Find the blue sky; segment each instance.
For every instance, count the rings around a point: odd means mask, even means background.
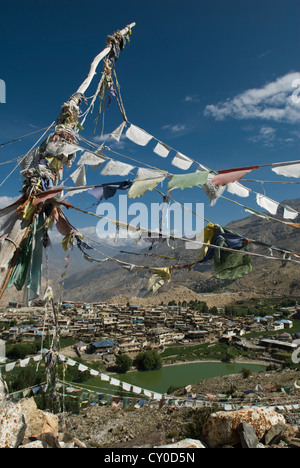
[[[104,48],[106,36],[134,21],[136,25],[132,32],[131,41],[121,54],[116,68],[128,120],[187,156],[215,170],[250,165],[295,160],[299,159],[300,137],[300,104],[292,103],[293,80],[300,79],[300,36],[299,32],[300,4],[299,0],[210,0],[154,0],[150,2],[133,0],[108,2],[91,0],[81,1],[49,0],[0,0],[1,32],[0,79],[6,83],[6,102],[0,104],[0,143],[48,126],[58,116],[61,106],[78,87],[86,76],[92,59]],[[199,189],[190,189],[183,191],[177,190],[174,196],[179,202],[204,202],[205,218],[222,225],[246,215],[242,208],[221,198],[214,207],[209,207],[209,201]],[[182,172],[170,164],[170,158],[164,159],[123,139],[120,145],[114,147],[115,151],[175,174]],[[299,185],[249,183],[245,185],[278,201],[299,197]],[[39,134],[16,143],[0,148],[0,162],[4,162],[23,154],[33,145]],[[3,207],[8,197],[16,197],[21,187],[21,178],[17,169],[0,188],[0,201]],[[123,121],[114,101],[105,114],[105,133],[109,133]],[[93,134],[96,111],[87,119],[83,136],[94,141],[100,141],[101,121]],[[80,228],[94,227],[97,221],[75,213],[70,218]],[[283,180],[268,168],[251,174],[251,178],[262,180]],[[115,182],[119,177],[104,178],[99,172],[89,170],[88,183]],[[259,210],[253,197],[242,199],[226,194],[230,198]],[[0,165],[1,181],[11,172],[14,164]],[[138,201],[148,203],[152,201],[161,202],[160,197],[150,193]],[[94,201],[84,196],[80,202],[81,208],[90,208]],[[86,94],[91,97],[97,84],[96,77]],[[98,72],[102,71],[101,63]]]

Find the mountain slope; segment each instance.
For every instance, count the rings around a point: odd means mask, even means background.
[[[223,290],[226,285],[226,292],[238,292],[284,296],[292,295],[300,296],[299,271],[300,265],[289,263],[283,266],[282,262],[277,260],[256,258],[251,257],[253,265],[253,272],[248,275],[229,284],[215,278],[211,263],[199,265],[193,270],[178,270],[173,273],[171,282],[165,284],[159,291],[157,299],[164,296],[172,298],[176,289],[181,287],[185,288],[185,299],[189,290],[191,299],[195,293],[201,294],[218,290]],[[102,301],[110,300],[115,296],[121,296],[152,299],[153,294],[147,290],[149,275],[141,269],[137,274],[126,271],[120,266],[112,262],[107,262],[101,265],[96,265],[72,275],[65,281],[65,298],[69,300]],[[300,252],[300,234],[299,230],[275,221],[268,221],[254,215],[232,222],[226,227],[248,238],[260,241],[296,252]],[[153,253],[182,259],[186,263],[191,262],[198,256],[199,250],[186,250],[182,242],[177,242],[170,249],[165,241],[152,250],[142,249],[139,253]],[[165,260],[161,258],[130,254],[121,254],[116,257],[123,261],[139,265],[143,264],[155,267],[169,266],[176,263],[176,261]],[[300,199],[281,202],[300,211]],[[268,249],[251,245],[250,250],[254,252],[272,255]],[[278,212],[277,218],[282,218],[282,213]]]

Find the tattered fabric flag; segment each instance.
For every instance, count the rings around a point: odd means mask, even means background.
[[[97,167],[102,164],[107,160],[107,157],[102,156],[102,146],[101,148],[95,151],[94,153],[87,151],[83,154],[77,164],[78,165],[84,165],[97,166]]]
[[[82,165],[80,167],[73,172],[70,176],[76,186],[81,186],[79,187],[85,186],[87,182],[86,179],[86,174],[85,167],[86,166]]]
[[[222,279],[234,279],[245,275],[252,271],[252,266],[250,256],[246,254],[237,253],[221,249],[210,247],[205,256],[199,263],[205,262],[213,258],[214,264],[215,276]],[[210,244],[219,247],[223,247],[231,249],[244,251],[249,242],[249,240],[225,228],[215,225],[215,232]]]
[[[52,287],[48,286],[47,287],[43,297],[43,300],[46,302],[51,301],[49,300],[53,299],[53,291]]]
[[[61,209],[55,209],[53,213],[54,219],[55,224],[58,231],[63,237],[68,236],[74,232],[74,228],[73,227],[67,219]]]
[[[110,379],[108,375],[101,373],[101,380],[105,381],[109,381]]]
[[[296,164],[278,163],[279,164],[274,163],[273,165],[272,172],[273,170],[276,174],[288,177],[300,178],[300,162],[299,160]]]
[[[84,372],[88,370],[88,367],[82,364],[79,364],[78,369],[79,371]]]
[[[131,165],[114,160],[110,159],[101,172],[102,175],[113,175],[124,176],[129,174],[131,170],[132,170],[136,167]]]
[[[111,385],[118,386],[120,385],[120,380],[113,378],[111,378],[110,383]]]
[[[148,290],[152,289],[153,293],[156,294],[159,288],[161,288],[164,284],[166,280],[169,281],[171,277],[171,275],[170,268],[149,268],[149,271],[153,273],[148,283]]]
[[[45,151],[43,146],[41,146],[42,150],[48,155],[46,156],[54,157],[60,159],[64,156],[69,156],[70,154],[74,154],[79,148],[75,144],[71,144],[61,139],[57,140],[54,139],[54,134],[49,136],[45,143]]]
[[[173,160],[172,161],[172,165],[173,165],[181,169],[185,170],[189,169],[193,162],[191,159],[179,152],[177,152],[177,153]]]
[[[283,215],[284,219],[295,219],[299,216],[299,212],[293,209],[288,206],[285,206],[284,209],[284,213]]]
[[[167,172],[165,172],[160,170],[145,168],[138,168],[138,170],[136,176],[136,180],[146,179],[150,179],[158,177],[167,175]]]
[[[197,171],[197,172],[186,174],[173,175],[171,179],[168,184],[168,188],[169,190],[173,189],[180,188],[183,190],[189,188],[191,188],[197,185],[202,185],[206,183],[208,175],[211,171]]]
[[[130,391],[131,387],[131,384],[130,384],[123,382],[122,384],[122,388],[127,391]]]
[[[6,372],[8,372],[14,369],[14,368],[16,364],[16,362],[14,362],[12,363],[6,364],[5,368]]]
[[[229,193],[236,195],[240,197],[245,198],[249,196],[250,190],[250,189],[237,182],[232,182],[234,183],[229,183],[226,188]]]
[[[202,241],[205,244],[211,244],[213,238],[215,233],[215,225],[209,222],[201,233]],[[204,245],[203,248],[203,249],[199,257],[199,260],[201,260],[205,257],[207,253],[209,248],[208,245]]]
[[[168,155],[171,149],[169,146],[161,142],[158,142],[153,151],[158,155],[161,157],[166,158]]]
[[[148,134],[148,133],[136,126],[132,124],[131,124],[129,128],[126,132],[126,137],[135,143],[142,146],[146,146],[152,138],[152,136]]]
[[[21,174],[24,170],[24,172],[32,168],[37,168],[39,164],[40,160],[40,148],[38,147],[33,150],[20,160],[19,165],[21,169]]]
[[[155,189],[157,185],[165,180],[167,174],[157,171],[151,171],[146,169],[142,169],[141,172],[138,172],[137,177],[133,183],[128,193],[129,198],[136,198],[141,196],[145,194],[149,190],[151,191]]]
[[[137,386],[132,386],[132,391],[133,393],[140,394],[142,390],[143,389]]]
[[[110,135],[110,137],[113,137],[116,141],[120,141],[124,127],[126,126],[126,122],[124,120],[121,125],[116,128]]]
[[[73,360],[69,358],[67,360],[67,365],[70,365],[72,367],[76,365],[76,361]]]
[[[48,190],[45,192],[43,192],[37,195],[37,197],[32,201],[32,205],[35,206],[39,204],[39,203],[43,203],[49,199],[50,199],[61,193],[63,189],[61,188],[55,188],[53,189]]]
[[[108,184],[104,184],[101,186],[95,187],[92,189],[88,189],[88,193],[96,198],[97,198],[99,204],[101,202],[103,198],[108,199],[114,196],[118,189],[119,190],[123,190],[125,191],[129,189],[132,185],[132,181],[125,180],[125,181]]]
[[[25,367],[29,364],[30,358],[26,358],[24,359],[19,361],[20,365],[20,367]]]
[[[215,175],[213,173],[209,173],[207,179],[206,183],[202,185],[202,187],[204,191],[210,200],[210,206],[214,206],[216,203],[218,199],[223,193],[225,189],[225,186],[219,186],[215,185],[212,181]]]
[[[171,278],[171,274],[170,269],[169,267],[165,267],[161,268],[149,268],[149,271],[157,275],[166,280],[168,280]]]
[[[150,278],[148,284],[148,290],[152,289],[154,295],[155,294],[156,294],[158,290],[159,289],[165,284],[165,280],[160,277],[159,275],[153,274]]]
[[[217,170],[218,174],[223,174],[235,172],[246,171],[250,171],[259,169],[260,166],[256,165],[254,166],[248,166],[244,167],[234,168],[219,170],[218,171]]]
[[[245,170],[241,171],[237,171],[222,173],[220,173],[213,178],[212,181],[215,185],[222,186],[224,186],[230,183],[233,183],[238,181],[247,174],[253,171],[251,170]]]
[[[263,195],[259,194],[257,194],[256,199],[257,204],[268,211],[270,213],[273,215],[275,215],[276,214],[278,209],[279,203],[278,203]]]
[[[40,213],[35,219],[33,225],[33,229],[32,248],[30,261],[28,269],[27,278],[27,285],[24,292],[25,296],[25,303],[29,304],[28,303],[38,298],[40,294],[42,275],[43,249],[43,243],[45,230],[43,213]]]

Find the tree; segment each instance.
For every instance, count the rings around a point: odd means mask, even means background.
[[[141,352],[137,355],[135,363],[138,369],[141,370],[157,370],[161,369],[162,365],[162,361],[161,357],[157,351],[155,350],[149,350],[151,351],[147,351]]]
[[[123,355],[118,355],[116,359],[116,365],[118,369],[118,372],[122,373],[126,373],[132,366],[133,362],[131,358],[127,355],[125,354],[121,354]]]

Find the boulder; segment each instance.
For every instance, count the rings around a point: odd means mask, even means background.
[[[264,435],[272,426],[277,424],[280,422],[285,422],[284,417],[270,408],[258,407],[246,409],[228,412],[223,411],[211,414],[207,421],[204,425],[202,435],[204,440],[208,445],[211,448],[221,447],[225,445],[234,445],[240,443],[240,434],[243,429],[242,424],[244,422],[250,424],[253,428],[256,434],[258,441],[260,441]]]
[[[175,443],[172,443],[167,445],[155,446],[155,448],[172,448],[181,449],[200,448],[205,448],[205,447],[201,441],[196,439],[192,439],[186,438],[188,439],[184,439]]]
[[[56,438],[58,434],[58,420],[57,416],[47,412],[42,411],[38,409],[35,402],[33,398],[25,398],[20,400],[20,404],[24,417],[27,427],[25,435],[26,438],[31,439],[29,438],[39,439],[41,435],[45,433],[49,433]]]
[[[252,425],[243,421],[242,424],[242,431],[240,434],[241,443],[243,448],[256,448],[259,443],[256,433]]]
[[[26,426],[21,406],[22,405],[13,403],[5,398],[0,399],[0,448],[18,448],[21,444],[24,438],[24,435],[26,430]]]

